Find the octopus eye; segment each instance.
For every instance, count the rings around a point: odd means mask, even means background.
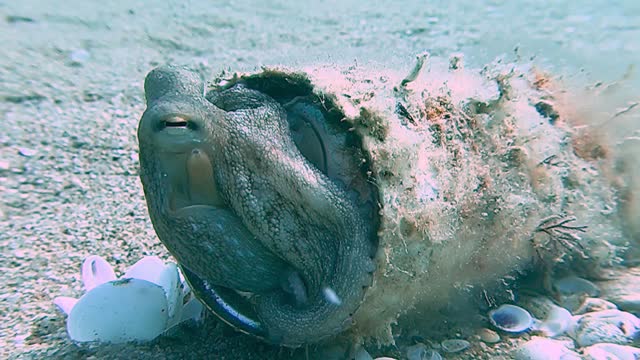
[[[162,123],[163,127],[187,127],[188,123],[187,119],[184,118],[179,116],[172,116],[165,119],[164,119]]]
[[[160,126],[161,129],[170,128],[183,128],[193,130],[198,130],[199,128],[197,123],[189,119],[185,118],[181,116],[171,116],[161,121]]]

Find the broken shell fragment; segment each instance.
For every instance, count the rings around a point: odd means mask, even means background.
[[[84,260],[81,269],[81,277],[86,291],[89,291],[102,284],[111,281],[116,280],[115,272],[109,263],[101,257],[96,255],[91,255]]]
[[[166,328],[168,319],[167,308],[167,300],[163,288],[148,281],[137,279],[124,279],[124,280],[108,282],[98,286],[83,296],[73,308],[67,320],[67,327],[69,335],[72,340],[81,342],[96,341],[114,343],[120,343],[138,340],[143,341],[149,341],[160,335]]]
[[[489,320],[497,329],[511,333],[518,333],[526,331],[533,325],[533,319],[529,312],[522,308],[514,305],[505,304],[496,309],[489,312]]]

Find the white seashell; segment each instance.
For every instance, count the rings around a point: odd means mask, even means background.
[[[184,297],[183,296],[182,290],[180,285],[178,267],[173,263],[168,263],[159,275],[157,285],[161,286],[165,292],[167,300],[169,321],[168,323],[168,327],[178,324],[182,316],[183,306],[182,306]]]
[[[450,353],[454,353],[458,352],[463,351],[470,347],[470,343],[468,341],[460,339],[448,339],[441,342],[442,350],[445,352]]]
[[[69,315],[72,309],[76,304],[78,301],[78,299],[69,297],[56,297],[53,302],[59,309],[67,315]]]
[[[538,331],[548,337],[553,337],[561,335],[571,329],[575,324],[574,318],[568,310],[554,305],[549,311],[545,320],[535,325],[534,330]]]
[[[94,255],[86,258],[81,268],[83,281],[87,292],[79,300],[67,297],[58,297],[54,299],[54,304],[67,315],[67,330],[72,339],[79,342],[88,341],[111,342],[144,341],[152,339],[184,321],[199,321],[203,318],[204,306],[191,293],[176,264],[170,262],[165,265],[158,257],[153,256],[145,257],[129,268],[122,280],[116,280],[115,274],[112,268],[103,258]],[[147,303],[151,305],[142,311],[130,314],[132,308],[140,307],[140,303]],[[158,307],[163,309],[157,314],[147,313]],[[165,324],[159,333],[156,324]],[[107,315],[114,312],[114,318]],[[163,295],[161,300],[157,295]],[[102,314],[101,309],[107,309]]]
[[[600,360],[605,359],[628,360],[635,360],[640,358],[640,349],[630,346],[606,343],[600,343],[584,348],[583,350],[583,354],[587,360]]]
[[[121,278],[134,278],[144,280],[160,285],[161,279],[161,275],[165,268],[165,264],[161,259],[156,256],[145,256],[129,268]]]
[[[496,309],[489,312],[489,320],[498,329],[506,332],[515,333],[523,332],[529,329],[533,324],[533,319],[529,313],[529,312],[522,308],[514,305],[505,304]]]
[[[204,311],[204,307],[202,303],[198,300],[194,298],[192,298],[184,305],[182,310],[181,317],[179,322],[190,321],[188,320],[193,320],[197,322],[201,321],[203,319]]]
[[[101,257],[96,255],[91,255],[84,260],[81,269],[81,276],[84,287],[87,292],[104,283],[111,281],[116,280],[116,275],[111,265]]]
[[[581,358],[577,353],[569,349],[567,342],[558,340],[548,339],[540,337],[533,337],[532,339],[519,346],[515,353],[515,360],[580,360]]]
[[[184,296],[183,290],[181,287],[180,276],[176,264],[172,263],[165,264],[161,259],[156,256],[145,256],[129,268],[125,273],[122,278],[134,278],[148,281],[156,284],[160,286],[164,289],[167,298],[169,322],[167,327],[172,327],[180,322],[182,309],[182,304]]]
[[[75,65],[81,65],[85,63],[89,60],[91,56],[89,52],[87,50],[83,49],[75,49],[69,54],[69,58],[72,64]]]
[[[141,279],[124,279],[103,284],[96,287],[82,296],[71,311],[67,321],[67,329],[71,340],[82,342],[93,341],[115,343],[120,343],[132,341],[148,341],[157,337],[166,329],[168,319],[167,302],[164,290],[156,284]]]
[[[604,343],[625,344],[631,342],[640,329],[640,320],[634,315],[630,313],[617,310],[604,310],[576,316],[576,325],[568,334],[582,347],[592,345],[598,343]]]

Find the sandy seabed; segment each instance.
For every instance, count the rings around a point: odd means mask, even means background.
[[[516,6],[494,1],[422,4],[418,1],[382,5],[362,4],[356,1],[321,1],[311,4],[282,1],[157,2],[133,1],[94,2],[0,1],[0,39],[4,47],[0,59],[0,195],[0,358],[121,358],[215,358],[219,359],[290,358],[291,354],[234,333],[210,318],[201,329],[186,329],[178,337],[140,346],[77,347],[67,339],[63,315],[55,309],[51,300],[59,295],[78,296],[83,292],[78,268],[85,257],[97,253],[114,265],[118,274],[144,255],[157,255],[168,260],[168,254],[156,237],[149,220],[138,175],[136,126],[144,107],[142,84],[145,74],[160,63],[188,64],[209,78],[222,70],[250,70],[265,65],[307,65],[319,62],[365,64],[411,69],[414,54],[427,50],[434,56],[446,57],[455,52],[463,52],[469,65],[478,66],[503,54],[513,57],[516,46],[520,57],[536,56],[540,65],[579,81],[615,80],[640,59],[640,5],[633,1],[619,2],[595,1],[585,5],[554,6],[555,2],[523,1]],[[472,352],[458,358],[508,358],[511,338],[501,344]]]

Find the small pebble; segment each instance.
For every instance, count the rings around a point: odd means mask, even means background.
[[[0,160],[0,171],[8,171],[10,168],[10,163],[8,161]]]
[[[25,335],[16,335],[14,339],[14,344],[16,347],[20,347],[24,346],[25,341],[28,336],[30,335],[26,334],[23,334]]]
[[[442,350],[449,353],[454,353],[459,352],[465,350],[469,348],[470,344],[468,341],[460,339],[448,339],[441,342]]]
[[[70,53],[69,58],[72,64],[73,65],[77,66],[82,65],[87,62],[90,58],[90,54],[87,50],[83,49],[77,49],[75,50],[74,50]]]
[[[20,148],[19,147],[18,152],[21,156],[27,157],[31,157],[37,154],[37,151],[32,149],[26,148]]]
[[[498,333],[490,329],[486,328],[483,328],[478,331],[478,335],[483,342],[491,344],[499,342],[501,339]]]

